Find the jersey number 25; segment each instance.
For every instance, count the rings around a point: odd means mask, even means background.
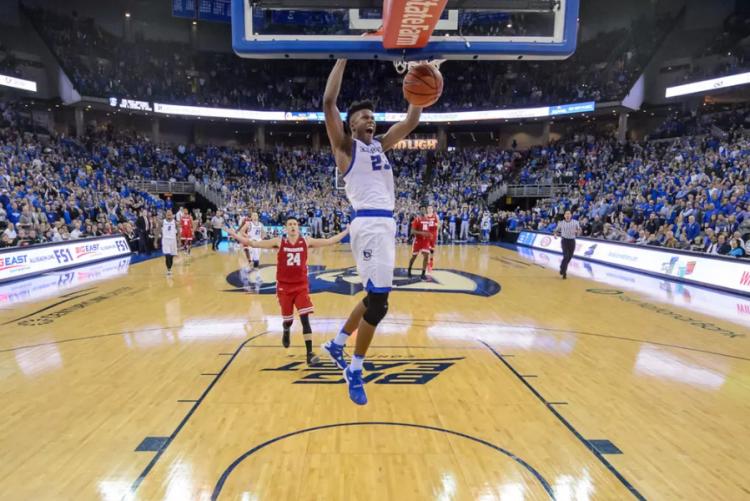
[[[381,155],[372,155],[371,158],[372,167],[374,171],[378,171],[382,169],[389,170],[391,167],[387,160],[383,165],[383,159]]]

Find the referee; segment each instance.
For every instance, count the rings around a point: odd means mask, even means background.
[[[221,210],[218,210],[212,218],[211,220],[212,234],[212,250],[217,251],[222,238],[222,229],[225,223],[225,219]]]
[[[567,279],[567,267],[574,254],[575,248],[575,238],[581,231],[578,221],[572,219],[571,211],[567,210],[564,214],[564,220],[559,223],[555,230],[554,234],[556,235],[560,234],[562,237],[562,247],[563,257],[559,272],[563,279]]]

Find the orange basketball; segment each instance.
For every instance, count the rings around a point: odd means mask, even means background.
[[[415,106],[428,107],[436,103],[443,91],[443,78],[439,70],[435,66],[425,63],[411,68],[404,79],[403,84],[403,93],[406,100],[411,104]]]

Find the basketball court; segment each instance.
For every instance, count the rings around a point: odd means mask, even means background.
[[[291,349],[281,347],[281,320],[273,290],[273,254],[263,254],[260,293],[246,293],[240,272],[241,254],[194,249],[192,258],[177,261],[174,277],[165,277],[163,259],[101,265],[118,269],[112,276],[100,270],[51,274],[60,287],[47,286],[41,300],[26,299],[16,284],[14,303],[0,310],[0,371],[3,395],[0,475],[3,499],[264,499],[632,499],[740,499],[748,496],[750,388],[750,301],[574,260],[567,282],[556,274],[557,255],[529,249],[517,251],[494,246],[439,246],[433,279],[425,283],[399,274],[389,314],[378,331],[365,367],[369,404],[362,408],[350,403],[340,372],[328,361],[307,368],[299,323],[294,326]],[[310,251],[314,341],[316,346],[336,333],[360,289],[348,245]],[[399,267],[408,263],[408,248],[398,248]]]
[[[129,257],[4,285],[0,289],[0,452],[0,498],[16,500],[396,500],[744,499],[750,497],[750,300],[574,259],[566,281],[557,274],[560,255],[524,248],[492,246],[438,246],[435,269],[428,281],[406,277],[409,247],[398,246],[396,279],[387,317],[380,325],[363,367],[369,403],[361,408],[351,403],[341,372],[328,360],[307,367],[299,322],[294,324],[291,348],[281,347],[281,318],[275,294],[273,253],[264,253],[259,278],[243,274],[244,257],[224,245],[219,253],[197,247],[190,258],[181,257],[168,278],[161,258],[132,263]],[[233,0],[232,45],[239,56],[252,58],[391,59],[402,74],[412,61],[562,59],[574,54],[578,29],[578,0],[447,0],[430,2],[439,11],[422,37],[406,29],[405,1]],[[315,348],[336,334],[353,306],[363,295],[348,244],[310,251],[310,287],[315,309],[312,322]],[[514,15],[522,15],[534,32],[514,34]],[[530,110],[535,118],[564,112],[551,105]],[[378,110],[377,121],[394,124],[404,115]],[[450,121],[451,113],[427,114],[422,121]],[[456,75],[445,74],[446,87]]]

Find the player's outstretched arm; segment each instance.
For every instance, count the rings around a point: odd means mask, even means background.
[[[244,245],[255,248],[275,248],[280,246],[280,238],[277,237],[272,239],[259,241],[251,240],[243,236],[241,236],[236,232],[229,228],[225,228],[226,233],[238,242]]]
[[[336,157],[336,162],[342,172],[346,170],[350,159],[339,159],[340,155],[349,155],[351,150],[351,139],[345,132],[339,109],[337,107],[337,101],[340,91],[345,67],[347,61],[344,59],[339,59],[335,64],[328,78],[324,92],[323,103],[325,122],[327,133],[333,152]]]
[[[404,120],[393,125],[385,134],[381,136],[380,141],[384,151],[390,150],[392,148],[400,141],[410,134],[419,124],[422,111],[422,108],[413,105],[409,105],[406,117]]]
[[[343,231],[332,237],[325,239],[311,239],[313,238],[307,240],[309,247],[323,247],[333,245],[340,242],[349,232],[348,228]]]

